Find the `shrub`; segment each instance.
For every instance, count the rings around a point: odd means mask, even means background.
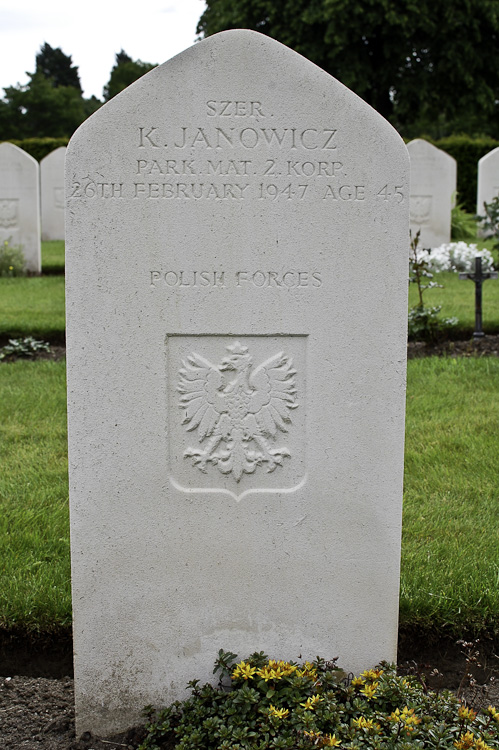
[[[9,343],[1,348],[0,349],[0,360],[8,360],[18,358],[23,358],[30,357],[42,351],[48,352],[50,349],[50,345],[46,342],[36,340],[32,337],[26,337],[22,339],[9,339]]]
[[[22,149],[39,161],[56,149],[62,146],[67,146],[69,139],[64,137],[54,138],[47,137],[39,138],[32,137],[21,140],[11,139],[10,142]]]
[[[477,219],[481,221],[481,227],[484,231],[489,233],[494,237],[495,241],[494,248],[499,250],[499,196],[495,196],[490,203],[484,203],[484,216],[477,216]]]
[[[5,240],[1,246],[0,244],[0,277],[12,277],[25,275],[25,259],[21,247],[11,245],[9,240]]]
[[[499,141],[486,137],[472,138],[466,135],[456,135],[435,141],[431,141],[434,145],[443,150],[455,158],[457,162],[457,189],[459,201],[463,203],[463,208],[469,213],[475,214],[476,209],[477,191],[477,178],[478,162],[481,158],[499,145]]]
[[[442,288],[442,285],[432,281],[433,275],[431,271],[430,256],[428,252],[419,248],[420,231],[411,239],[410,246],[409,279],[409,283],[417,283],[419,300],[418,305],[410,309],[408,317],[408,338],[414,340],[437,341],[451,327],[455,326],[458,322],[458,318],[439,318],[441,306],[426,307],[423,298],[425,291],[432,288]],[[425,279],[429,280],[424,283]]]
[[[448,692],[439,694],[428,691],[415,677],[398,677],[393,666],[384,664],[351,680],[331,662],[320,659],[302,664],[272,660],[260,651],[235,665],[236,655],[220,652],[215,667],[215,672],[223,659],[232,684],[225,689],[221,681],[217,687],[207,684],[200,688],[198,679],[190,682],[192,697],[157,712],[148,706],[147,735],[139,750],[155,750],[174,747],[180,750],[300,750],[338,746],[344,750],[393,748],[409,750],[418,748],[460,750],[486,750],[499,747],[499,713],[492,707],[480,714],[462,704],[456,696]]]

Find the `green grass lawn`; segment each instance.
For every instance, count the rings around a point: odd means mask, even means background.
[[[49,631],[58,626],[71,624],[67,463],[65,362],[18,362],[0,365],[0,519],[0,627],[22,626],[32,630]]]
[[[499,462],[497,458],[497,436],[499,432],[499,359],[444,359],[430,358],[409,361],[408,376],[406,460],[401,595],[401,625],[440,631],[454,636],[487,630],[496,633],[499,620],[499,517],[496,509],[499,497]],[[20,626],[32,630],[48,630],[70,623],[69,543],[64,362],[30,362],[0,363],[0,551],[2,562],[0,573],[0,627]]]
[[[34,277],[0,278],[0,337],[19,337],[31,335],[37,338],[41,338],[54,342],[64,341],[65,321],[64,276],[42,276]]]
[[[64,274],[65,266],[65,243],[61,240],[51,241],[42,242],[42,274]]]
[[[453,333],[453,337],[471,336],[474,330],[475,322],[475,284],[469,280],[459,280],[459,274],[451,272],[444,272],[434,275],[434,280],[444,288],[427,289],[424,293],[424,303],[428,308],[438,305],[442,306],[441,317],[457,317],[459,322],[456,328],[457,334]],[[482,314],[484,333],[499,334],[499,279],[497,280],[488,280],[483,283]],[[409,307],[417,306],[418,302],[418,292],[416,284],[409,284]]]

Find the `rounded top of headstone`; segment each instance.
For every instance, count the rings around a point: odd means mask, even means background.
[[[440,149],[424,139],[419,138],[411,141],[407,144],[407,148],[411,157],[427,157],[443,159],[447,158],[449,160],[456,163],[456,160],[449,154],[443,150]]]
[[[47,161],[51,161],[53,159],[63,159],[67,150],[67,146],[62,146],[55,149],[49,153],[41,160],[40,164],[41,164]]]
[[[32,162],[38,165],[38,161],[27,152],[14,144],[9,142],[2,142],[0,145],[0,158],[6,159],[19,158]]]
[[[312,105],[315,111],[331,112],[333,98],[336,117],[365,125],[366,137],[370,137],[375,146],[376,137],[367,131],[375,125],[382,130],[385,138],[399,140],[401,148],[405,147],[397,131],[374,109],[335,78],[309,60],[269,36],[247,29],[232,29],[206,38],[150,71],[100,108],[78,129],[71,140],[71,145],[89,128],[104,126],[117,118],[135,112],[144,115],[153,108],[157,111],[160,102],[163,106],[166,119],[173,108],[181,109],[187,118],[196,111],[193,102],[204,96],[207,101],[225,101],[228,90],[240,89],[240,100],[257,100],[260,89],[270,90],[277,107],[285,104],[292,111],[295,106],[298,115]],[[221,121],[230,122],[232,112],[216,112]]]
[[[499,158],[499,147],[496,147],[482,157],[481,158],[478,163],[480,165],[491,159],[495,160],[495,159]]]

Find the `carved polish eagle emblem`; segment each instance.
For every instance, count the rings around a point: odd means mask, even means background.
[[[198,440],[204,447],[188,447],[184,454],[203,472],[207,472],[207,464],[213,464],[223,475],[231,475],[238,483],[244,474],[253,474],[259,466],[264,466],[268,472],[274,471],[291,454],[286,447],[273,447],[280,432],[286,433],[291,423],[291,413],[298,405],[296,401],[295,374],[291,358],[280,351],[254,368],[253,359],[247,347],[237,341],[227,348],[228,353],[217,366],[194,351],[183,361],[177,389],[180,394],[180,404],[183,414],[182,423],[188,432],[196,432]]]

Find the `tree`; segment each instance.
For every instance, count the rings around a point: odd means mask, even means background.
[[[417,120],[430,125],[437,121],[440,128],[451,130],[455,121],[461,121],[467,109],[479,110],[485,133],[498,136],[499,68],[499,3],[494,0],[397,0],[207,0],[207,7],[200,19],[197,30],[204,37],[228,28],[250,28],[271,36],[302,54],[329,72],[362,97],[403,131]]]
[[[29,74],[30,80],[27,86],[6,87],[3,105],[4,115],[9,114],[10,118],[2,117],[2,107],[0,107],[0,123],[8,130],[1,132],[1,138],[55,137],[70,136],[74,131],[86,118],[86,114],[84,102],[80,92],[73,86],[53,86],[51,80],[46,78],[41,72]]]
[[[49,44],[45,42],[36,56],[36,73],[40,73],[47,79],[51,80],[54,87],[65,86],[71,86],[75,88],[82,94],[82,91],[79,77],[78,68],[72,64],[72,57],[64,54],[60,48],[52,48]]]
[[[76,128],[102,104],[94,97],[83,99],[77,66],[73,66],[71,57],[64,54],[59,48],[53,49],[48,43],[44,43],[36,57],[36,73],[28,73],[29,83],[23,86],[19,85],[5,88],[5,96],[0,101],[0,139],[21,139],[31,137],[70,137]]]
[[[134,61],[127,54],[123,49],[115,55],[116,61],[111,71],[110,78],[103,91],[104,101],[107,101],[122,91],[132,83],[155,67],[155,64],[147,63],[140,60]]]

